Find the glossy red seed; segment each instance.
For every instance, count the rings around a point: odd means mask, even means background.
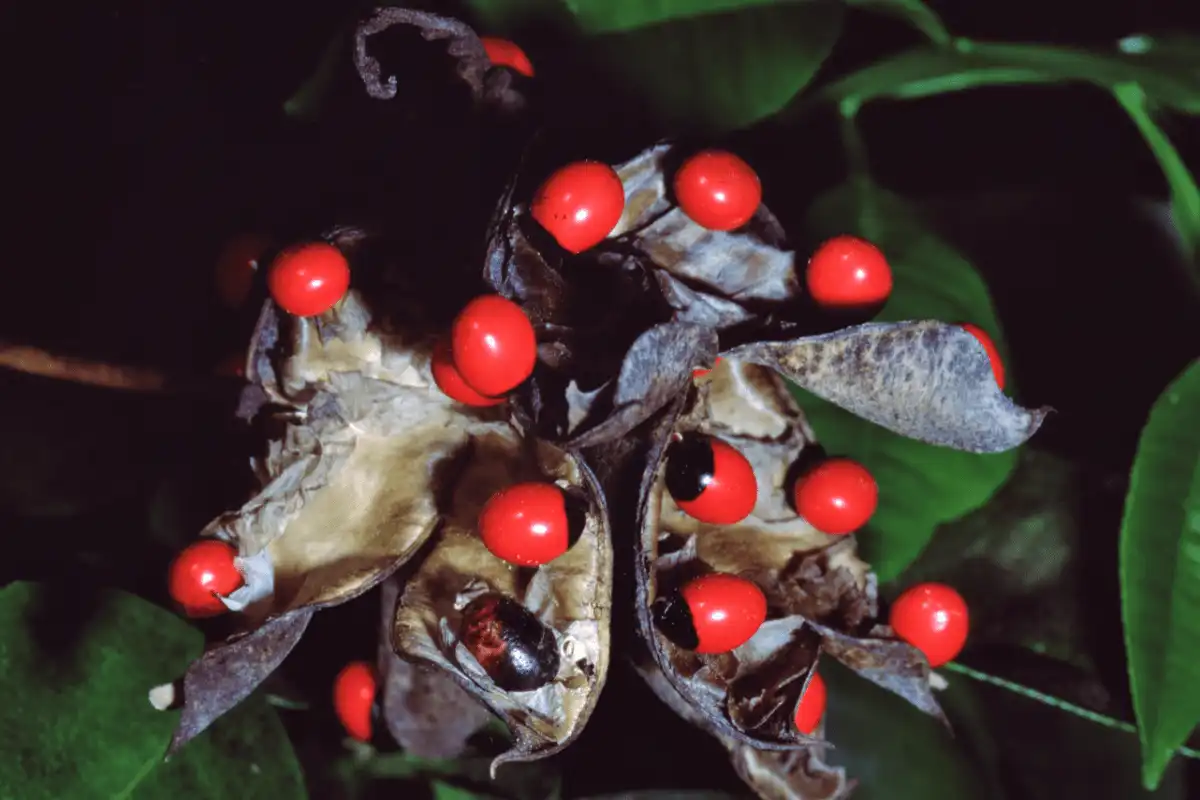
[[[350,284],[350,268],[345,256],[335,246],[321,242],[312,242],[291,247],[279,254],[273,262],[268,273],[268,288],[274,300],[284,311],[295,316],[308,317],[319,315],[331,309],[345,296]]]
[[[593,161],[581,161],[566,165],[552,174],[537,190],[531,206],[532,216],[558,243],[563,249],[571,253],[579,253],[601,243],[620,221],[625,205],[624,188],[618,175],[609,165]]]
[[[802,733],[810,736],[814,734],[825,712],[827,703],[827,688],[819,673],[814,673],[797,706],[794,721],[796,728]]]
[[[752,465],[737,449],[717,438],[696,434],[688,434],[668,447],[665,483],[676,505],[685,513],[702,522],[718,525],[734,524],[743,520],[752,512],[757,502],[758,487]]]
[[[965,323],[960,326],[971,333],[984,347],[989,358],[995,380],[999,388],[1003,391],[1005,383],[1005,369],[998,350],[993,341],[986,332],[974,324]]]
[[[964,648],[968,636],[969,618],[967,606],[961,595],[951,587],[938,583],[924,583],[912,586],[903,592],[892,605],[889,614],[889,623],[897,636],[924,653],[931,667],[939,667],[953,660]]]
[[[258,234],[240,234],[226,243],[218,257],[215,277],[217,294],[223,305],[232,309],[241,308],[247,300],[251,291],[254,274],[259,266],[259,260],[270,245],[268,238]]]
[[[433,379],[440,390],[451,399],[462,404],[475,407],[491,407],[506,401],[503,397],[490,397],[480,394],[467,384],[454,364],[452,350],[449,339],[438,342],[433,352],[431,362],[431,371]]]
[[[681,589],[681,595],[687,605],[698,642],[694,652],[705,654],[727,653],[751,639],[766,619],[767,603],[763,593],[756,584],[737,576],[723,573],[712,573],[692,580]]]
[[[481,37],[481,41],[489,58],[494,65],[508,67],[529,78],[534,77],[534,69],[532,63],[525,52],[517,45],[509,40],[493,37]]]
[[[840,236],[823,243],[812,256],[806,269],[806,282],[810,296],[820,305],[832,307],[868,306],[884,302],[890,294],[893,286],[892,272],[883,254],[872,244],[854,236]]]
[[[875,512],[878,502],[878,486],[870,472],[858,462],[844,458],[830,458],[804,475],[795,483],[794,496],[797,512],[813,527],[826,534],[848,534],[863,526]]]
[[[369,742],[372,736],[372,710],[377,691],[377,681],[373,666],[364,660],[348,663],[339,673],[334,682],[333,700],[335,712],[348,734],[359,741]]]
[[[225,613],[228,609],[215,594],[228,595],[243,585],[243,579],[234,562],[237,552],[235,548],[226,542],[215,539],[206,539],[188,546],[178,554],[170,566],[168,574],[168,586],[171,597],[180,605],[187,616],[195,618],[209,617]]]
[[[550,562],[567,552],[581,532],[581,527],[573,522],[568,513],[566,497],[560,487],[549,483],[530,482],[512,485],[494,494],[485,505],[480,514],[478,527],[481,538],[490,552],[507,562],[521,566],[539,566]]]
[[[676,173],[674,180],[674,190],[676,201],[687,216],[702,227],[712,230],[727,231],[742,227],[751,219],[761,204],[762,196],[761,183],[755,171],[741,158],[729,152],[717,150],[705,150],[688,158]]]
[[[537,359],[536,334],[530,321],[520,306],[498,295],[486,295],[475,299],[466,305],[453,323],[451,334],[451,346],[454,365],[467,385],[484,396],[496,397],[511,391],[531,375]]]

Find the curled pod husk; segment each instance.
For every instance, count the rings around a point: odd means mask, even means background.
[[[393,648],[391,635],[397,601],[403,585],[393,574],[380,588],[382,616],[376,668],[380,677],[380,706],[385,724],[393,739],[407,752],[420,758],[443,759],[457,758],[465,751],[469,738],[492,718],[491,713],[446,672],[427,664],[411,662],[399,657]]]
[[[740,230],[712,232],[696,224],[671,200],[670,175],[685,153],[671,143],[658,143],[615,167],[625,189],[625,213],[606,241],[570,258],[547,245],[514,182],[498,206],[482,276],[496,291],[522,304],[539,327],[540,367],[516,398],[517,411],[543,436],[583,449],[622,437],[660,412],[689,385],[689,367],[710,367],[717,353],[771,368],[807,390],[889,430],[925,442],[971,452],[999,452],[1019,446],[1037,431],[1049,410],[1019,407],[995,385],[986,349],[958,324],[929,321],[878,323],[822,311],[806,295],[800,279],[805,264],[789,246],[782,227],[764,204]],[[648,338],[654,332],[662,340],[651,347]]]
[[[784,749],[812,742],[794,729],[793,719],[797,705],[823,651],[906,698],[928,713],[942,715],[928,687],[929,666],[915,649],[873,630],[877,608],[874,578],[856,554],[854,537],[823,535],[798,516],[789,499],[794,482],[817,446],[784,382],[768,369],[726,358],[692,392],[687,405],[676,420],[673,432],[712,435],[740,450],[753,467],[759,492],[752,515],[734,525],[711,525],[692,518],[678,508],[666,488],[667,459],[646,465],[646,491],[639,511],[638,622],[654,665],[682,698],[710,721],[709,727],[732,740],[760,748]],[[725,655],[700,655],[673,641],[661,615],[675,590],[692,577],[708,572],[736,573],[758,585],[768,600],[768,619],[749,642]]]
[[[525,438],[513,427],[499,426],[473,437],[464,468],[446,502],[446,515],[428,554],[408,581],[395,612],[393,643],[400,656],[434,665],[448,672],[509,725],[514,735],[513,748],[493,761],[493,772],[503,762],[534,760],[555,753],[579,735],[598,699],[606,676],[610,651],[609,629],[611,606],[612,552],[604,499],[589,469],[576,458],[553,444]],[[579,538],[565,554],[537,568],[523,568],[504,562],[487,550],[475,529],[481,508],[496,491],[525,480],[557,484],[579,512]]]
[[[418,295],[391,315],[375,312],[356,287],[332,310],[314,319],[282,316],[271,302],[266,303],[249,352],[247,402],[267,433],[264,450],[251,461],[262,488],[238,509],[215,518],[201,534],[234,544],[245,585],[221,600],[240,615],[241,631],[212,647],[190,667],[183,679],[184,708],[172,747],[177,748],[239,702],[280,663],[298,640],[313,611],[345,602],[375,587],[419,551],[447,511],[438,504],[453,488],[476,435],[508,427],[505,408],[474,409],[455,403],[436,387],[430,371],[431,355],[446,315],[433,299],[422,305]],[[391,265],[375,263],[364,231],[346,228],[332,231],[324,237],[347,255],[356,278],[369,285]]]
[[[474,99],[505,112],[523,111],[528,102],[517,85],[519,79],[509,70],[494,68],[478,35],[470,26],[460,20],[427,11],[396,6],[374,8],[356,28],[354,62],[369,96],[382,100],[393,100],[401,92],[397,75],[384,76],[384,68],[371,50],[370,41],[384,32],[397,27],[413,27],[425,40],[445,42],[447,54],[456,60],[457,73],[469,88]]]
[[[644,662],[637,665],[637,671],[658,697],[681,717],[713,735],[726,749],[735,770],[744,782],[763,800],[848,800],[858,781],[848,778],[844,768],[832,766],[824,762],[826,745],[814,744],[802,749],[778,751],[760,749],[720,733],[713,726],[710,719],[685,700],[657,667]],[[815,733],[822,735],[824,724],[823,719]]]

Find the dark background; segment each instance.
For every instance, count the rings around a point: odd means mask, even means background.
[[[378,186],[379,177],[341,171],[342,153],[361,147],[405,146],[363,131],[383,114],[366,107],[314,126],[290,122],[281,105],[309,77],[330,37],[351,11],[349,3],[282,3],[248,3],[12,4],[0,11],[7,148],[5,302],[0,338],[74,354],[201,374],[245,336],[245,321],[220,312],[211,293],[211,264],[231,234],[316,219]],[[914,102],[872,104],[860,118],[874,173],[881,184],[929,203],[947,236],[966,251],[988,279],[1007,334],[1013,374],[1027,405],[1051,404],[1056,410],[1036,446],[1077,466],[1086,487],[1078,507],[1087,544],[1080,553],[1090,643],[1110,712],[1127,719],[1115,570],[1117,523],[1136,436],[1157,393],[1200,351],[1194,298],[1188,295],[1172,242],[1130,198],[1165,199],[1165,183],[1133,126],[1105,93],[1085,86],[980,90]],[[0,508],[13,548],[0,566],[0,579],[68,573],[163,600],[162,570],[178,542],[162,530],[195,530],[241,489],[244,476],[223,390],[185,398],[147,397],[80,388],[1,372]],[[660,786],[737,787],[717,746],[677,721],[635,681],[616,669],[586,736],[559,759],[572,793]],[[930,2],[954,33],[970,37],[1107,46],[1129,33],[1198,30],[1184,3],[959,2]],[[842,178],[834,120],[817,118],[801,129],[752,131],[744,138],[759,160],[791,175],[786,187],[768,185],[768,201],[785,222],[799,218],[810,199]],[[373,654],[373,596],[320,616],[284,673],[296,693],[321,697],[343,661]],[[918,41],[899,24],[855,12],[825,75]],[[1063,692],[1082,691],[1079,676],[986,640],[968,654],[969,663]],[[303,756],[320,760],[338,752],[337,725],[321,704],[315,712],[286,715]],[[1174,117],[1167,128],[1189,164],[1200,164],[1200,125]],[[417,204],[454,189],[400,172],[387,179],[404,183]],[[569,60],[569,41],[524,41],[539,65]]]

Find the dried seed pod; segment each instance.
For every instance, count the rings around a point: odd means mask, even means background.
[[[824,760],[826,747],[818,743],[801,749],[780,751],[759,749],[722,734],[713,726],[712,721],[684,699],[656,666],[643,663],[637,665],[638,672],[658,697],[683,718],[713,735],[728,751],[732,764],[739,776],[762,800],[848,800],[857,782],[848,778],[845,768],[829,766]]]
[[[265,305],[249,353],[251,402],[242,403],[264,421],[268,434],[265,450],[251,461],[263,488],[238,509],[215,518],[202,533],[235,544],[245,584],[223,600],[233,610],[243,612],[241,635],[215,647],[188,670],[184,711],[173,747],[181,745],[247,694],[270,672],[257,669],[260,664],[278,665],[296,639],[267,637],[254,649],[247,646],[286,619],[307,620],[313,610],[345,602],[373,588],[413,556],[437,528],[443,514],[437,499],[452,491],[474,437],[494,430],[513,436],[503,408],[475,409],[455,403],[437,388],[431,373],[431,356],[443,324],[439,303],[409,299],[422,310],[389,318],[374,313],[356,288],[337,307],[318,319],[281,316],[270,301]],[[366,285],[378,285],[392,266],[366,246],[370,237],[364,230],[345,228],[329,232],[325,238],[343,250]]]
[[[589,470],[579,460],[550,443],[525,440],[511,427],[473,436],[461,473],[444,502],[443,523],[428,554],[408,581],[396,610],[392,641],[401,657],[426,662],[447,671],[510,726],[516,738],[512,750],[496,759],[492,769],[507,761],[531,760],[555,753],[579,734],[601,691],[608,667],[612,568],[610,535],[603,498]],[[480,510],[498,489],[528,481],[551,481],[586,502],[587,512],[579,541],[563,555],[536,569],[521,568],[501,560],[487,549],[476,530]]]
[[[634,584],[621,599],[632,600],[646,654],[630,653],[662,699],[726,745],[740,774],[765,798],[843,798],[850,785],[842,771],[823,766],[819,740],[798,734],[791,721],[799,698],[824,653],[936,716],[926,660],[876,622],[875,580],[855,554],[854,537],[826,537],[807,526],[787,503],[793,469],[812,450],[812,436],[774,369],[816,394],[912,438],[981,453],[1012,448],[1034,434],[1046,411],[1018,408],[998,391],[985,354],[959,326],[914,322],[844,328],[808,318],[794,253],[765,205],[735,231],[703,230],[675,206],[668,187],[678,152],[664,142],[616,167],[625,191],[625,212],[608,238],[572,259],[549,247],[520,197],[520,174],[510,182],[493,214],[481,276],[447,244],[438,254],[458,275],[413,268],[408,232],[337,228],[323,236],[351,261],[352,289],[339,305],[317,318],[294,318],[265,303],[247,354],[247,380],[238,415],[263,424],[268,446],[253,463],[263,489],[241,508],[214,520],[203,533],[235,544],[245,585],[222,601],[243,614],[244,630],[197,658],[184,677],[184,705],[172,752],[245,697],[288,655],[315,611],[367,592],[419,555],[384,598],[390,648],[381,655],[385,716],[398,742],[429,741],[428,754],[453,756],[480,722],[484,706],[508,722],[516,743],[492,764],[550,756],[579,735],[601,692],[609,662],[614,532]],[[430,365],[432,350],[464,302],[487,288],[520,305],[538,335],[534,373],[501,405],[474,408],[453,401],[435,386]],[[521,481],[554,482],[587,507],[582,536],[568,552],[535,570],[504,563],[486,548],[475,530],[480,508],[497,489]],[[754,583],[767,600],[767,621],[732,652],[705,655],[675,646],[655,628],[653,603],[701,572],[729,572]],[[732,526],[714,526],[683,514],[663,488],[664,455],[670,438],[681,431],[716,435],[738,447],[752,465],[760,495],[750,515]],[[508,70],[493,70],[478,36],[460,21],[411,9],[379,8],[357,29],[354,61],[369,97],[400,98],[400,76],[385,76],[368,40],[394,25],[414,26],[427,40],[444,40],[479,108],[512,111],[525,106]],[[697,385],[692,369],[713,364],[721,350],[721,363]]]
[[[682,700],[707,721],[706,727],[731,741],[763,750],[793,749],[813,742],[796,731],[792,721],[800,695],[823,650],[870,678],[896,691],[930,713],[941,715],[928,687],[928,671],[915,649],[893,650],[897,642],[883,637],[884,631],[867,632],[877,612],[874,581],[865,564],[855,556],[853,538],[828,536],[813,529],[789,506],[790,484],[813,444],[811,433],[782,381],[768,370],[724,357],[707,382],[694,388],[687,400],[663,415],[650,447],[638,502],[639,542],[637,597],[640,628],[648,648],[648,664],[660,672]],[[750,640],[728,654],[704,655],[679,646],[657,627],[653,609],[694,576],[711,572],[731,573],[754,582],[768,598],[768,620]],[[682,512],[665,489],[664,443],[677,432],[715,435],[740,450],[753,466],[759,489],[758,500],[750,517],[734,525],[711,525]],[[615,526],[630,512],[610,493]],[[846,647],[851,641],[865,659],[852,658]],[[595,454],[595,458],[613,458],[610,451]]]
[[[466,750],[468,739],[491,719],[491,713],[455,681],[448,673],[426,665],[406,661],[396,654],[390,640],[396,606],[402,585],[394,574],[380,586],[381,613],[377,665],[381,680],[380,704],[384,721],[390,734],[403,749],[420,758],[454,759]]]

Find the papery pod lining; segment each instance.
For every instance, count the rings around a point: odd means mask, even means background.
[[[406,586],[396,611],[393,641],[398,654],[443,668],[508,724],[515,736],[514,748],[493,761],[493,772],[502,762],[540,759],[559,751],[578,736],[597,701],[605,679],[609,661],[612,552],[603,496],[589,470],[572,456],[549,443],[523,439],[515,429],[498,425],[487,433],[473,437],[463,474],[445,504],[443,522],[429,553]],[[535,570],[519,568],[502,561],[487,550],[475,530],[480,509],[495,491],[521,481],[548,479],[581,493],[590,506],[583,534],[569,552]],[[508,692],[498,689],[458,639],[461,610],[471,599],[486,591],[498,592],[518,600],[554,632],[562,655],[558,676],[546,686],[530,692]]]

